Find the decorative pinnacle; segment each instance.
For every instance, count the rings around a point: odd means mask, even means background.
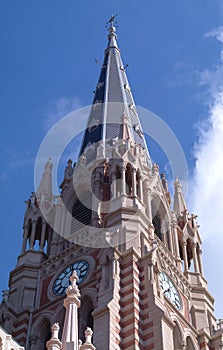
[[[91,340],[93,333],[93,332],[90,327],[87,327],[85,331],[85,340],[86,338],[85,343],[87,344],[91,344]]]
[[[60,327],[59,328],[59,323],[54,323],[51,328],[52,332],[51,340],[52,339],[58,339],[58,334]]]
[[[51,172],[53,165],[53,164],[50,157],[49,158],[45,165],[45,171],[50,172]]]
[[[67,296],[72,295],[70,294],[75,294],[76,296],[80,296],[80,293],[77,285],[78,277],[76,272],[75,269],[70,277],[70,279],[71,285],[68,286],[67,291]]]

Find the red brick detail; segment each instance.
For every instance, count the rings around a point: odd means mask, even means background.
[[[139,324],[139,321],[136,319],[135,318],[133,315],[132,317],[125,321],[120,322],[120,326],[124,328],[125,327],[129,326],[131,323],[134,327]],[[125,331],[124,330],[122,333],[125,334],[126,337]]]
[[[126,307],[133,304],[134,303],[138,303],[138,299],[134,297],[135,298],[129,298],[128,300],[120,301],[120,306],[122,307]],[[126,293],[127,294],[122,295],[122,297],[125,297],[131,294],[132,294],[132,290],[131,290]]]
[[[129,348],[127,347],[138,346],[139,346],[139,342],[137,340],[133,339],[123,344],[122,349],[124,350],[125,348],[125,350]]]
[[[25,346],[26,342],[26,337],[23,336],[22,338],[18,338],[16,341],[22,346]]]
[[[143,336],[143,340],[145,341],[154,337],[154,333],[152,331],[151,333],[147,333],[149,334]]]
[[[22,325],[25,325],[23,326],[27,325],[28,327],[28,319],[26,319],[28,318],[24,319],[20,321],[16,322],[18,321],[14,321],[13,323],[13,327],[16,328]]]
[[[134,293],[139,296],[139,291],[135,288],[130,286],[130,289],[124,290],[126,291],[121,291],[120,294],[121,297],[125,297],[130,294],[132,293],[132,294]]]
[[[155,349],[154,348],[154,343],[147,345],[145,349],[145,347],[141,348],[141,350],[146,350],[144,349],[149,350]]]
[[[21,328],[20,330],[13,332],[13,337],[16,337],[22,333],[26,333],[25,334],[27,333],[27,328]]]
[[[141,327],[143,331],[148,329],[152,327],[153,327],[153,321],[150,321],[150,322],[143,324]]]
[[[139,313],[138,309],[134,308],[131,310],[121,311],[120,314],[120,316],[124,318],[125,317],[129,315],[131,313],[129,312],[139,315]]]
[[[138,271],[138,266],[133,260],[132,262],[132,258],[130,258],[130,261],[124,264],[121,264],[121,273],[128,269],[132,268],[136,268]]]
[[[141,294],[140,297],[141,300],[143,300],[147,298],[147,294]]]
[[[143,303],[139,303],[139,305],[142,310],[147,309],[148,309],[148,303],[142,304]],[[140,297],[140,299],[141,299],[141,298]]]
[[[47,292],[49,284],[53,277],[51,276],[49,277],[44,280],[43,279],[42,285],[41,296],[40,303],[40,307],[47,304],[49,301],[47,294]]]
[[[144,322],[144,320],[149,318],[149,313],[148,312],[144,314],[140,313],[140,317]]]

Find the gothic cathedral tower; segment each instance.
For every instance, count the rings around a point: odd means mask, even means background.
[[[159,173],[159,167],[151,161],[144,135],[116,40],[116,30],[111,19],[109,29],[108,42],[87,126],[83,138],[78,159],[74,164],[69,160],[61,186],[61,196],[54,197],[52,190],[52,164],[50,159],[47,163],[39,187],[27,202],[24,223],[23,245],[15,269],[10,273],[9,290],[4,292],[2,303],[0,307],[1,325],[14,336],[19,343],[26,346],[26,350],[44,350],[46,341],[50,338],[50,327],[55,321],[63,325],[64,313],[63,301],[72,271],[76,270],[79,277],[79,288],[81,292],[81,306],[79,310],[79,337],[82,338],[86,326],[90,326],[94,332],[94,344],[98,350],[131,350],[136,349],[153,350],[217,350],[223,347],[223,330],[216,320],[213,307],[214,300],[208,291],[202,267],[201,241],[195,216],[189,214],[183,195],[180,181],[176,178],[174,200],[172,205],[165,176]]]

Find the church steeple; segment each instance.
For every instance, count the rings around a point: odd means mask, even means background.
[[[52,196],[51,172],[52,164],[48,161],[39,187],[27,202],[24,224],[23,249],[16,266],[10,275],[9,292],[0,308],[0,320],[21,344],[26,344],[26,350],[43,350],[49,337],[50,326],[54,323],[52,337],[47,343],[48,350],[94,350],[91,339],[92,329],[94,333],[94,344],[97,350],[111,349],[157,349],[218,350],[223,342],[223,330],[221,323],[217,324],[213,309],[214,300],[208,290],[202,267],[201,242],[195,215],[188,213],[180,182],[176,179],[173,211],[164,174],[160,177],[158,164],[152,165],[145,140],[118,46],[113,15],[108,24],[108,42],[86,130],[82,142],[80,156],[75,165],[69,160],[61,186],[62,192],[60,196]],[[61,301],[68,286],[65,302],[66,314],[62,308]],[[63,327],[62,348],[60,339],[58,323]],[[79,298],[79,290],[81,294],[81,304]],[[85,343],[78,342],[78,338]]]
[[[126,74],[126,67],[123,63],[117,41],[116,29],[114,25],[114,16],[112,16],[108,23],[109,23],[108,32],[108,44],[104,54],[104,59],[96,89],[90,114],[87,127],[83,139],[81,147],[80,156],[91,145],[103,141],[105,146],[107,141],[113,139],[122,139],[126,137],[130,138],[134,143],[140,145],[146,150],[149,163],[151,162],[144,135],[141,127],[137,110]],[[128,125],[129,131],[128,133],[122,133],[123,128],[123,115],[125,115],[125,123]]]

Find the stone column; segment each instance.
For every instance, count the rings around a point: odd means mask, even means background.
[[[22,253],[25,253],[26,246],[28,235],[29,230],[29,226],[27,224],[24,229],[23,243],[22,246]]]
[[[142,182],[142,176],[139,176],[138,181],[138,185],[139,197],[142,201],[143,197]]]
[[[151,191],[147,183],[147,181],[145,181],[145,187],[144,191],[145,199],[144,197],[146,208],[146,214],[148,218],[150,223],[152,223],[152,218],[151,201]]]
[[[175,213],[172,213],[172,227],[173,237],[175,244],[174,243],[175,248],[176,262],[177,266],[182,269],[182,264],[180,256],[179,247],[179,242],[177,228],[177,223],[175,215]]]
[[[96,170],[94,182],[94,188],[92,200],[94,202],[92,203],[93,211],[92,223],[94,227],[98,227],[99,225],[99,217],[98,215],[99,203],[101,199],[101,185],[102,187],[101,178],[101,172],[97,170]]]
[[[134,167],[132,170],[132,185],[133,193],[132,193],[134,197],[137,195],[136,179],[136,170]]]
[[[125,170],[126,170],[124,166],[122,166],[121,169],[121,195],[126,195],[126,183],[125,174]]]
[[[117,196],[117,189],[116,178],[116,174],[114,171],[111,176],[111,188],[112,198],[116,198]]]
[[[202,251],[199,247],[198,252],[198,261],[199,267],[199,271],[203,276],[203,271],[202,260],[201,255],[202,257]]]
[[[41,238],[40,241],[40,250],[43,251],[45,239],[46,231],[46,223],[45,220],[42,224]]]
[[[195,242],[193,242],[192,245],[192,252],[194,264],[194,270],[195,272],[199,272],[198,261],[197,256],[197,252],[196,248],[197,246]]]
[[[65,319],[64,323],[62,339],[62,349],[65,350],[79,350],[78,333],[78,319],[77,310],[80,306],[80,301],[79,299],[80,293],[76,283],[78,280],[78,278],[76,274],[75,270],[70,278],[71,284],[68,288],[66,292],[67,296],[65,300],[64,301],[64,305],[66,309]]]
[[[61,350],[62,348],[62,344],[58,337],[58,333],[60,328],[58,323],[56,323],[51,327],[52,333],[51,339],[46,343],[46,348],[49,350]]]
[[[188,241],[184,240],[182,242],[183,253],[184,265],[184,271],[188,271],[188,265],[187,252],[186,248],[187,246],[187,242]]]
[[[96,349],[93,345],[91,340],[92,338],[93,332],[90,327],[87,327],[85,333],[85,343],[81,345],[80,344],[79,350],[96,350]]]
[[[36,222],[34,219],[32,222],[32,229],[31,233],[30,244],[29,249],[33,249],[35,241],[36,227]]]

